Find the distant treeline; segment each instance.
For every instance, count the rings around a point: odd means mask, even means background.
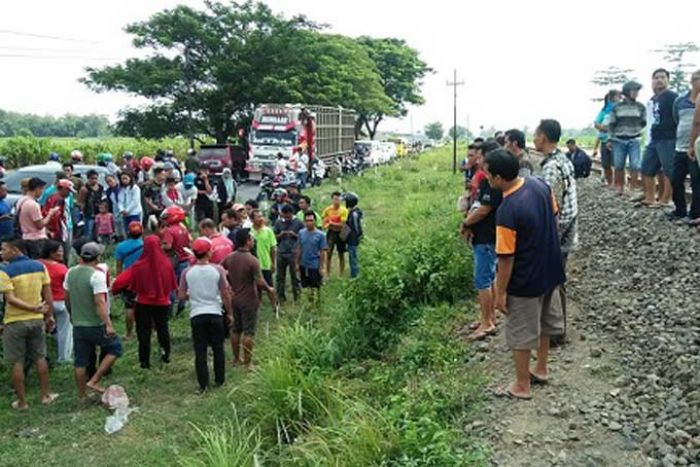
[[[109,122],[105,116],[92,114],[83,116],[68,114],[59,117],[28,114],[0,110],[0,137],[26,136],[47,137],[75,137],[82,138],[110,136],[111,134]]]

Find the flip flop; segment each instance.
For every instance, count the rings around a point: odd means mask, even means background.
[[[511,391],[509,387],[504,388],[500,387],[492,391],[494,396],[500,398],[506,398],[520,400],[532,400],[532,395],[524,396],[515,394]]]
[[[530,373],[530,378],[531,384],[543,385],[547,385],[548,383],[548,378],[542,378],[535,374],[531,372]]]
[[[19,400],[14,400],[11,404],[12,409],[19,411],[24,411],[28,410],[29,406],[27,405],[23,406],[25,407],[20,407]]]
[[[474,321],[468,325],[468,329],[472,330],[476,330],[480,325],[481,324],[480,321]]]
[[[42,400],[42,404],[45,405],[49,405],[53,403],[59,396],[59,394],[55,393],[51,393],[47,396],[49,397],[45,400]]]

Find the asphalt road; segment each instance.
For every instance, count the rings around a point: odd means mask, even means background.
[[[243,203],[250,199],[255,199],[259,192],[259,183],[249,183],[245,182],[238,185],[238,189],[236,198],[236,202]]]

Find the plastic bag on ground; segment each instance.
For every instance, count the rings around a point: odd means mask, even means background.
[[[112,385],[102,394],[102,402],[105,406],[114,411],[114,413],[106,418],[104,429],[107,434],[112,434],[121,430],[128,421],[128,415],[138,409],[129,407],[129,399],[123,387],[118,385]]]

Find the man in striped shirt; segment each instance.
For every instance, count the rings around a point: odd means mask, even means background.
[[[621,196],[624,192],[625,176],[625,167],[628,156],[631,175],[631,186],[634,190],[642,187],[639,178],[641,166],[641,134],[646,125],[646,107],[636,100],[642,85],[636,82],[631,81],[624,84],[622,91],[624,99],[615,105],[610,113],[609,132],[612,140],[614,163],[614,184],[617,191]]]

